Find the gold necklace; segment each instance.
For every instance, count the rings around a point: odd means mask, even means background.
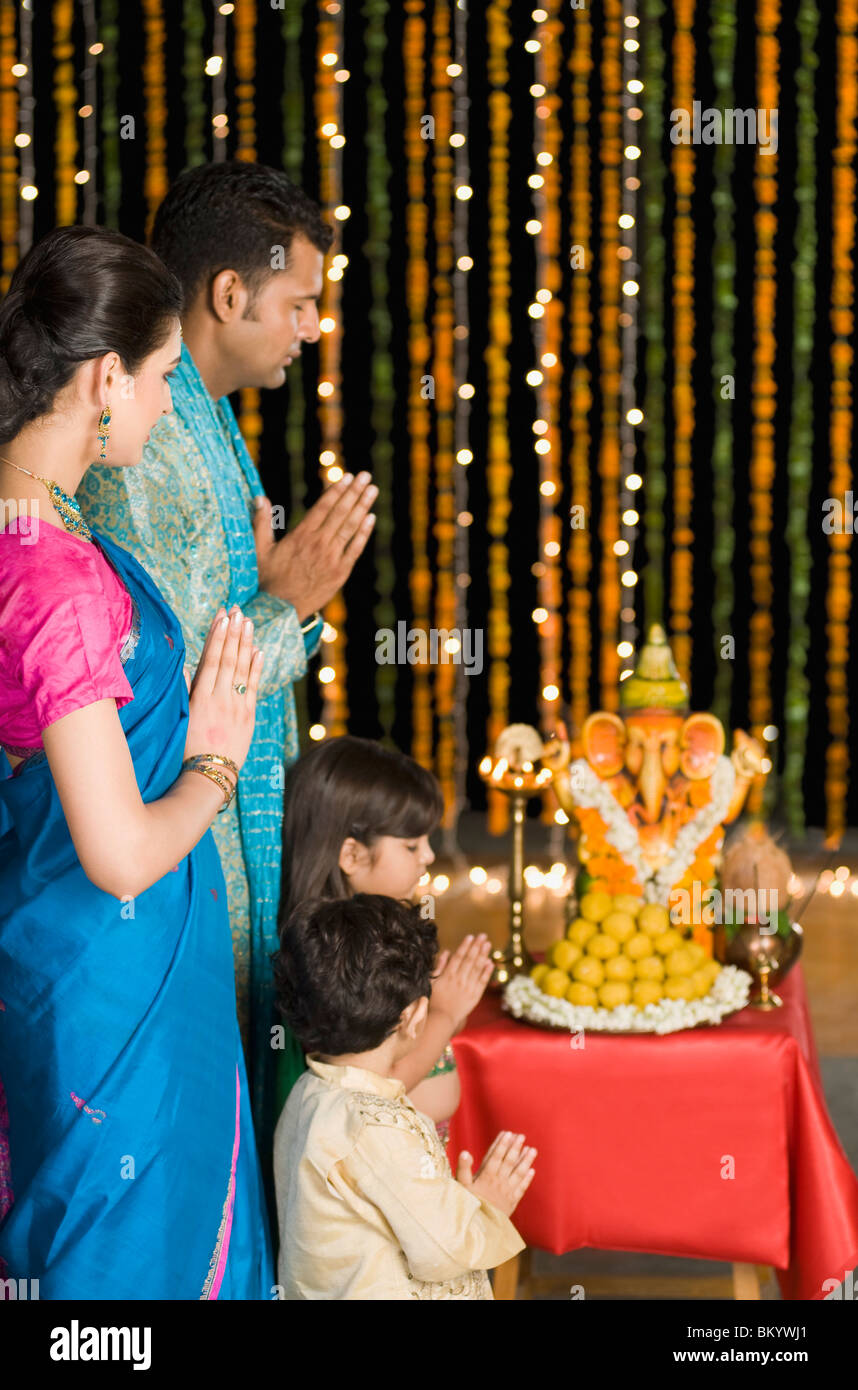
[[[74,497],[68,494],[55,482],[32,472],[0,455],[0,460],[40,482],[47,488],[54,506],[66,530],[88,541],[92,541],[92,534],[81,513],[79,505]]]

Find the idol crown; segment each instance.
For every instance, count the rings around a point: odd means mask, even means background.
[[[688,689],[679,676],[665,632],[661,625],[655,624],[650,627],[647,640],[641,649],[633,673],[620,684],[620,703],[623,710],[651,708],[674,709],[686,708],[688,704]]]

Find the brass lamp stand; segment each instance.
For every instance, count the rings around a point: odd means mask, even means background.
[[[479,765],[480,776],[489,788],[502,791],[510,800],[512,823],[512,839],[508,889],[510,905],[510,935],[506,947],[492,951],[494,967],[489,988],[502,988],[516,975],[529,972],[534,962],[524,943],[524,825],[528,798],[542,792],[552,776],[548,768],[535,773],[532,763],[524,763],[520,769],[511,768],[504,758],[496,759],[486,756]]]

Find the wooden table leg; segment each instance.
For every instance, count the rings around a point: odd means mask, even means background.
[[[759,1264],[756,1266],[760,1287],[760,1300],[777,1300],[779,1296],[779,1289],[777,1279],[773,1267]]]
[[[759,1301],[761,1296],[757,1265],[742,1263],[732,1263],[734,1300],[747,1301]]]
[[[533,1294],[532,1251],[530,1247],[526,1247],[519,1255],[520,1265],[517,1291],[518,1297],[524,1300],[532,1300]]]
[[[518,1254],[494,1270],[493,1290],[495,1301],[515,1301],[519,1275],[519,1256]]]

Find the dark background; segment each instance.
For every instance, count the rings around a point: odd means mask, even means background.
[[[538,633],[529,616],[538,599],[531,565],[537,554],[538,495],[532,446],[533,395],[523,380],[534,359],[526,308],[535,287],[534,244],[523,228],[530,211],[526,178],[532,167],[531,84],[534,60],[522,47],[532,31],[531,4],[513,0],[510,16],[510,245],[512,268],[509,428],[513,470],[509,536],[512,641],[510,720],[538,723]],[[828,429],[830,393],[831,153],[835,137],[835,5],[823,3],[817,48],[817,309],[812,377],[815,403],[813,500],[807,527],[813,553],[808,669],[812,687],[804,792],[808,824],[824,823],[824,760],[828,736],[825,698],[827,541],[821,529],[822,501],[828,494]],[[345,0],[345,64],[353,74],[344,87],[346,147],[344,197],[353,213],[336,238],[351,260],[343,285],[344,457],[353,471],[373,463],[371,300],[366,258],[366,151],[365,20],[360,4]],[[471,419],[470,511],[470,626],[485,627],[488,602],[485,457],[487,425],[484,409],[486,378],[488,117],[485,6],[471,4],[467,59],[471,97],[469,147],[474,195],[470,202],[470,379],[477,389]],[[392,317],[394,486],[376,505],[393,509],[396,616],[409,618],[409,492],[406,417],[408,388],[402,42],[404,5],[387,7],[384,82],[391,224],[388,309]],[[791,266],[795,223],[795,3],[782,3],[777,208],[778,469],[774,497],[775,638],[772,665],[774,723],[783,728],[783,674],[789,630],[786,581],[790,559],[785,538],[792,320]],[[694,217],[696,268],[694,393],[696,401],[692,705],[706,709],[712,698],[716,659],[711,625],[713,528],[711,499],[712,363],[708,329],[713,295],[711,169],[701,146],[696,163]],[[734,187],[737,254],[734,432],[735,612],[731,725],[747,726],[748,512],[754,239],[753,148],[736,147]],[[319,493],[319,438],[314,412],[317,357],[310,349],[281,392],[264,394],[260,470],[269,495],[294,515]],[[122,0],[118,13],[119,111],[137,116],[138,139],[121,142],[120,230],[138,239],[144,235],[145,103],[142,66],[144,18],[141,0]],[[347,586],[350,730],[373,738],[383,735],[375,693],[375,555],[371,543]],[[275,165],[283,162],[284,13],[258,1],[256,30],[256,138],[258,159]],[[38,198],[34,206],[36,236],[55,225],[51,164],[54,136],[52,13],[47,0],[34,0],[34,75]],[[189,5],[165,3],[169,176],[185,168],[184,31]],[[318,192],[314,102],[316,4],[303,5],[300,61],[305,102],[302,182],[309,193]],[[468,681],[469,795],[475,808],[485,804],[475,765],[486,749],[487,672]],[[739,2],[734,105],[756,107],[754,6]],[[715,104],[706,2],[697,6],[695,96],[706,106]],[[288,461],[284,442],[290,391],[308,401],[303,459]],[[410,670],[396,667],[395,742],[410,748]],[[593,362],[593,572],[597,575],[599,391],[596,358]],[[671,363],[670,308],[672,185],[668,174],[665,198],[667,362]],[[662,26],[641,25],[640,40],[666,46],[668,95],[672,14],[668,3]],[[598,150],[599,68],[597,55],[591,85],[594,155]],[[212,52],[212,7],[198,0],[206,53]],[[569,341],[564,335],[562,421],[568,421]],[[664,381],[669,499],[671,422],[670,381]],[[316,681],[307,681],[307,713],[314,720],[322,707]],[[86,64],[82,17],[75,20],[76,71]],[[598,160],[593,158],[593,227],[599,226]],[[858,823],[858,790],[852,777],[848,821]],[[227,64],[227,100],[235,110],[234,68]],[[669,588],[670,514],[666,517],[665,588]],[[641,538],[633,559],[639,574],[648,562]],[[858,720],[851,728],[851,765],[858,760]],[[856,652],[851,644],[849,686],[856,690]],[[600,41],[601,7],[593,6],[594,42]],[[598,275],[592,274],[594,326],[598,319]],[[568,481],[557,505],[563,515],[571,503]],[[671,149],[665,112],[663,157],[668,166]],[[569,74],[564,62],[560,92],[568,97]],[[564,668],[575,660],[564,635]],[[596,681],[592,682],[592,708],[601,702]],[[236,149],[234,121],[225,152]],[[424,8],[431,37],[432,0]],[[569,161],[562,161],[565,200]],[[641,383],[646,343],[640,338]],[[593,595],[594,641],[599,611]],[[562,43],[570,44],[572,16]]]

